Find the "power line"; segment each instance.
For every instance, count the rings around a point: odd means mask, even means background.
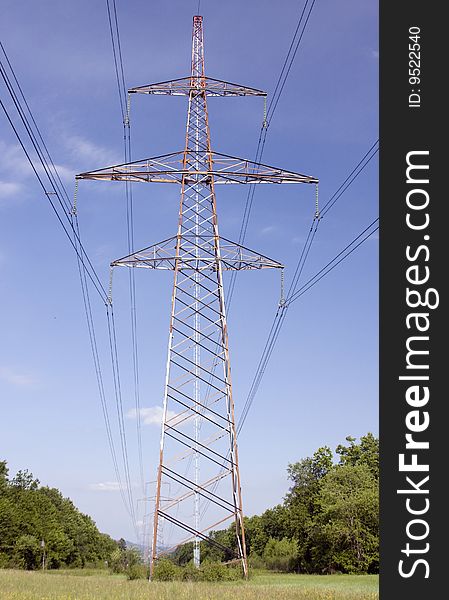
[[[321,217],[325,216],[352,183],[366,167],[378,152],[379,148],[378,147],[379,139],[377,139],[353,169],[343,182],[326,203],[321,210]]]
[[[313,0],[303,23],[304,14],[307,8],[308,0],[306,0],[293,38],[292,45],[296,36],[297,38],[296,44],[294,50],[289,58],[292,47],[291,45],[284,64],[283,71],[288,61],[288,66],[284,76],[281,76],[278,82],[279,90],[277,96],[273,95],[273,97],[268,108],[267,115],[268,123],[270,123],[272,117],[277,107],[284,88],[303,37],[312,12],[315,5],[316,0]],[[302,24],[302,29],[298,37],[298,32],[302,22]]]
[[[260,130],[254,162],[261,162],[264,151],[268,129],[277,107],[305,32],[307,26],[316,0],[312,0],[306,17],[306,12],[309,4],[309,0],[305,0],[286,56],[276,83],[275,88],[266,113]],[[238,243],[242,245],[245,239],[249,222],[256,188],[256,184],[250,184],[245,204],[239,236]],[[229,289],[227,297],[227,306],[229,310],[231,304],[237,277],[237,272],[232,272],[230,280]]]
[[[294,302],[329,273],[352,253],[365,241],[375,233],[379,228],[379,226],[374,227],[380,218],[376,218],[341,251],[336,256],[323,267],[289,298],[286,301],[287,306]],[[355,242],[359,242],[356,245]]]
[[[52,191],[48,191],[35,163],[25,145],[18,130],[15,126],[4,103],[0,100],[0,104],[23,151],[38,181],[49,201],[56,215],[76,254],[91,348],[99,393],[111,456],[121,492],[123,492],[116,456],[104,390],[103,378],[99,358],[87,280],[88,277],[105,305],[109,306],[107,294],[82,244],[79,231],[79,226],[75,208],[71,208],[67,193],[24,94],[10,61],[2,44],[1,48],[20,94],[26,107],[25,111],[10,79],[2,61],[0,59],[0,73],[5,83],[15,107],[38,158],[43,171],[48,178]],[[131,501],[129,509],[122,494],[126,509],[132,514],[134,509]],[[51,195],[56,195],[62,215],[59,210],[57,204],[52,200]],[[32,125],[28,119],[26,112],[30,115]],[[64,222],[64,216],[68,223],[68,227]],[[127,489],[131,489],[129,481]]]
[[[268,112],[271,113],[268,121],[268,113],[264,115],[264,119],[260,130],[254,162],[257,163],[261,161],[264,150],[268,128],[275,111],[301,42],[308,22],[316,0],[313,0],[305,21],[304,18],[309,1],[310,0],[306,0],[301,11],[293,37],[275,86],[272,99],[270,102]],[[239,235],[238,242],[242,246],[246,236],[256,188],[256,184],[249,184]],[[230,277],[230,281],[228,291],[226,298],[226,308],[228,315],[230,308],[235,288],[238,271],[233,271]],[[208,402],[211,390],[210,384],[206,393],[206,402]],[[215,361],[211,370],[213,372],[219,362]],[[270,111],[274,98],[276,102],[272,110]],[[311,244],[315,236],[316,230],[312,237]],[[300,30],[302,24],[301,32],[298,39],[298,33]],[[212,374],[209,379],[209,385],[212,379]],[[307,251],[307,256],[310,250],[310,246]]]
[[[321,219],[316,214],[310,226],[308,235],[303,246],[285,302],[279,306],[275,315],[250,388],[249,392],[237,425],[237,435],[239,434],[245,422],[258,390],[277,341],[290,304],[305,293],[353,252],[377,230],[377,228],[372,230],[363,238],[364,233],[370,230],[377,220],[374,221],[366,228],[348,245],[321,269],[303,286],[299,290],[297,288],[313,239],[316,234]],[[367,166],[378,150],[375,150],[378,140],[376,140],[329,199],[324,206],[330,210],[344,193]],[[203,515],[207,511],[208,503],[203,509]],[[352,245],[362,237],[358,244]]]
[[[0,46],[12,75],[15,83],[29,115],[40,140],[45,151],[46,156],[51,165],[52,171],[63,193],[66,208],[70,211],[70,200],[63,183],[56,169],[51,156],[32,113],[21,86],[16,76],[7,54],[1,41],[0,42]]]
[[[49,191],[43,180],[33,159],[27,150],[19,132],[14,123],[4,103],[0,100],[2,109],[33,171],[69,241],[78,257],[87,270],[88,276],[104,303],[107,301],[107,294],[91,261],[79,238],[76,245],[73,238],[77,238],[77,233],[73,225],[67,203],[67,193],[59,177],[54,175],[57,171],[50,156],[51,167],[37,138],[43,138],[36,124],[35,128],[37,135],[33,132],[33,127],[29,121],[3,63],[0,58],[0,73],[19,116],[36,154],[39,162],[49,182],[51,191]],[[2,44],[1,47],[2,51],[6,58],[15,81],[18,81],[16,76]],[[60,214],[57,204],[52,200],[51,195],[55,195],[63,215]],[[31,116],[34,124],[36,122],[26,102],[27,109]],[[21,87],[19,92],[23,94]]]
[[[95,373],[97,381],[97,386],[105,425],[107,434],[108,443],[111,455],[119,489],[124,506],[131,518],[131,510],[129,507],[125,496],[116,454],[106,397],[104,386],[104,382],[98,348],[88,286],[85,270],[78,258],[78,267],[80,280],[82,291],[85,314],[88,330],[90,344]],[[74,218],[76,227],[79,232],[79,226],[76,212]]]
[[[115,0],[113,0],[113,11],[111,11],[110,1],[106,0],[107,9],[110,33],[112,44],[113,55],[116,75],[120,106],[123,121],[125,120],[126,110],[126,88],[124,78],[124,74],[120,40],[118,25],[116,6]]]
[[[109,26],[114,62],[116,79],[123,126],[124,163],[132,161],[131,154],[130,104],[125,80],[122,50],[117,10],[116,0],[112,0],[112,9],[110,0],[106,0]],[[137,324],[136,292],[135,275],[134,270],[130,269],[128,273],[128,281],[130,300],[130,315],[134,397],[136,413],[136,428],[139,466],[140,480],[143,493],[145,494],[145,487],[143,461],[140,388]],[[125,185],[127,238],[128,254],[132,254],[134,250],[134,216],[132,184],[126,180]]]
[[[378,226],[373,228],[374,224],[379,220],[377,218],[359,234],[341,251],[330,261],[312,277],[289,299],[287,298],[286,303],[276,315],[274,319],[260,360],[243,410],[238,423],[237,432],[239,434],[244,424],[255,397],[279,336],[282,326],[287,314],[288,306],[309,290],[349,256],[364,242],[378,230]],[[354,243],[359,240],[357,244]]]
[[[112,305],[107,307],[107,319],[110,351],[113,379],[115,399],[121,446],[124,471],[130,509],[136,535],[138,535],[134,505],[134,501],[130,475],[129,462],[126,434],[123,410],[123,405],[120,373],[117,344],[115,321]]]
[[[315,285],[322,277],[306,289],[297,287],[312,243],[317,231],[321,219],[315,217],[312,221],[308,236],[305,242],[296,267],[294,276],[285,301],[278,309],[275,316],[263,351],[239,420],[237,432],[240,432],[261,382],[286,316],[289,304],[297,298],[296,294],[303,293]],[[375,141],[341,184],[325,204],[325,215],[330,210],[368,165],[377,152],[376,146],[379,140]],[[341,252],[331,261],[331,263],[340,256]],[[331,267],[325,274],[335,268]],[[350,245],[360,237],[359,235]],[[321,269],[317,274],[321,274]],[[365,230],[360,235],[364,234]]]

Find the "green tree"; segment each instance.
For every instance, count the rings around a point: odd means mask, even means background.
[[[352,573],[375,572],[378,568],[378,517],[379,511],[378,483],[367,464],[352,465],[346,464],[335,467],[324,477],[318,498],[320,511],[316,518],[313,554],[317,567],[323,571],[339,570]]]
[[[39,566],[42,554],[42,552],[39,540],[34,536],[26,534],[19,537],[16,542],[14,548],[14,559],[16,566],[24,568],[28,570],[32,570]]]
[[[346,437],[346,441],[349,442],[349,446],[340,445],[335,449],[340,458],[340,464],[345,465],[356,465],[363,464],[367,466],[375,478],[379,479],[379,440],[371,433],[367,433],[366,435],[361,437],[359,445],[356,443],[356,439],[350,436]]]
[[[6,461],[0,461],[0,492],[5,489],[8,484],[8,476],[9,470],[8,470]]]
[[[288,476],[293,483],[285,499],[284,505],[288,511],[288,528],[283,535],[296,540],[298,544],[298,569],[304,572],[314,572],[315,568],[312,556],[313,535],[316,512],[319,508],[317,501],[324,477],[333,469],[333,456],[330,448],[325,446],[318,449],[313,455],[288,466]]]
[[[34,490],[38,489],[39,485],[39,480],[34,478],[33,474],[26,469],[24,470],[19,470],[11,482],[11,486],[19,488],[23,490]]]
[[[173,553],[171,557],[174,562],[179,566],[183,566],[187,564],[193,560],[193,542],[187,542],[189,543],[182,544],[177,547]]]
[[[267,543],[264,550],[263,557],[267,568],[274,570],[286,572],[293,571],[296,567],[298,555],[298,542],[287,538],[283,538],[280,540],[270,538]]]
[[[45,541],[47,557],[47,563],[50,568],[57,568],[64,565],[81,567],[87,564],[104,564],[117,544],[109,536],[100,533],[92,519],[78,511],[71,501],[65,497],[56,489],[39,486],[39,481],[27,470],[19,471],[13,479],[9,480],[6,462],[0,460],[0,565],[15,564],[24,568],[32,568],[35,545],[33,540],[37,540],[40,549],[41,540]]]

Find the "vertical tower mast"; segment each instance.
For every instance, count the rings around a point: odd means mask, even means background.
[[[123,266],[174,270],[174,276],[156,493],[150,565],[150,579],[158,556],[171,550],[160,546],[158,534],[163,521],[174,531],[188,533],[188,538],[175,540],[174,548],[188,541],[193,542],[194,564],[200,565],[200,542],[210,543],[225,561],[238,560],[246,577],[248,572],[228,340],[223,284],[223,270],[240,270],[282,268],[281,264],[219,236],[214,184],[257,183],[318,183],[315,178],[211,151],[206,96],[266,96],[265,92],[205,76],[202,16],[194,16],[193,21],[191,72],[189,77],[133,88],[128,92],[158,95],[179,95],[189,97],[184,151],[80,174],[76,178],[83,179],[177,183],[181,185],[181,192],[177,235],[113,262],[111,266]],[[234,524],[234,542],[227,544],[215,531],[231,520]],[[169,482],[172,492],[168,498],[162,495],[162,485]]]
[[[173,295],[163,421],[160,455],[156,493],[156,506],[154,519],[152,564],[157,557],[157,533],[161,512],[161,483],[164,472],[164,445],[167,422],[167,407],[174,389],[183,390],[191,384],[191,372],[193,366],[193,401],[196,408],[193,418],[194,426],[193,452],[194,470],[193,510],[194,516],[194,562],[197,567],[200,563],[200,468],[200,434],[202,415],[206,406],[201,395],[202,389],[207,388],[207,381],[204,376],[219,384],[218,392],[225,405],[225,420],[229,443],[229,459],[221,456],[222,460],[229,461],[232,484],[232,507],[235,518],[238,551],[245,574],[247,570],[241,495],[239,476],[227,334],[218,227],[213,175],[209,174],[212,170],[211,144],[207,110],[202,17],[194,16],[193,23],[191,77],[183,166],[185,173],[182,177]],[[201,260],[204,256],[216,258],[212,273],[207,273],[201,269]],[[184,256],[194,256],[193,271],[186,275],[182,272]],[[185,376],[178,369],[186,369],[177,360],[191,361],[186,357],[191,353],[192,362]],[[178,321],[187,326],[194,336],[182,333],[177,329]],[[202,346],[205,335],[215,348]],[[221,362],[222,374],[215,375],[217,362]],[[193,290],[193,305],[187,299],[187,316],[185,298],[192,294]],[[207,357],[205,350],[213,354],[213,360]]]

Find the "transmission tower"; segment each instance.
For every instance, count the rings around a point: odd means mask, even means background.
[[[226,561],[239,561],[247,577],[247,563],[241,491],[223,284],[223,271],[274,268],[282,268],[282,264],[219,236],[215,190],[215,184],[278,183],[318,183],[316,178],[215,152],[211,148],[206,97],[266,96],[266,92],[205,76],[202,16],[193,16],[191,76],[130,89],[129,94],[188,96],[188,107],[185,146],[183,151],[80,174],[78,179],[178,183],[181,189],[178,229],[175,236],[113,262],[112,266],[174,270],[174,275],[162,423],[150,562],[151,578],[156,559],[171,549],[160,546],[160,526],[187,533],[186,539],[178,539],[176,545],[192,540],[195,566],[200,565],[200,542],[208,542],[224,554]],[[227,545],[213,533],[226,522],[234,522],[235,540]],[[163,495],[162,486],[169,480],[173,492],[167,497]],[[210,506],[213,510],[206,520],[206,511]]]

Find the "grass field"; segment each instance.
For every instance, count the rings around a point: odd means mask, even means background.
[[[325,576],[261,573],[253,576],[249,582],[205,583],[171,582],[167,583],[157,582],[149,583],[145,580],[127,581],[124,577],[108,575],[106,571],[80,571],[28,572],[12,570],[0,570],[0,600],[170,600],[288,600],[292,599],[305,600],[378,600],[378,576],[364,576],[336,575]]]

